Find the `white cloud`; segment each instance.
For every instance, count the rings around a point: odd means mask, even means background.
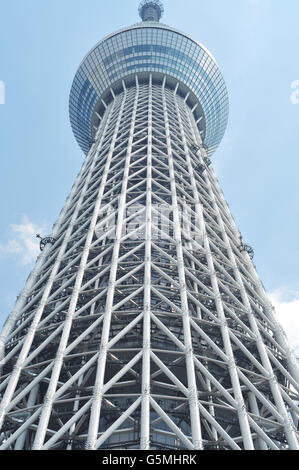
[[[45,224],[41,227],[36,225],[28,219],[27,215],[24,215],[21,224],[11,224],[9,228],[9,240],[5,243],[0,243],[0,253],[1,257],[14,256],[24,265],[30,264],[35,260],[39,253],[39,241],[36,237],[36,234],[45,232]]]
[[[284,289],[277,289],[277,290],[269,294],[268,295],[276,311],[277,317],[285,332],[288,338],[290,346],[295,350],[297,357],[299,357],[299,292],[294,295],[293,293],[292,298],[288,298],[288,292]]]

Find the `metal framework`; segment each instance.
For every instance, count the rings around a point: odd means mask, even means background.
[[[56,240],[54,238],[50,237],[44,237],[44,239],[41,235],[37,234],[36,237],[40,239],[40,250],[43,251],[46,245],[49,243],[53,245],[55,245],[54,244]]]
[[[60,450],[133,449],[186,449],[271,450],[298,449],[298,365],[256,272],[248,250],[240,247],[240,235],[219,186],[194,116],[194,107],[188,104],[189,93],[181,94],[181,82],[151,72],[137,73],[121,82],[122,86],[111,90],[112,99],[105,105],[92,146],[51,235],[51,241],[46,243],[20,297],[0,336],[0,449]]]

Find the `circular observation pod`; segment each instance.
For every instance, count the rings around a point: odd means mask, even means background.
[[[99,110],[114,93],[114,87],[119,87],[119,83],[133,76],[143,76],[151,74],[155,77],[164,76],[169,84],[173,81],[173,86],[179,85],[178,90],[185,96],[189,93],[188,97],[200,132],[203,143],[209,156],[213,154],[220,143],[226,129],[228,118],[228,95],[225,83],[217,63],[204,46],[186,35],[168,26],[155,21],[145,21],[111,34],[98,43],[89,53],[82,62],[76,74],[71,88],[69,110],[72,129],[76,139],[83,152],[87,154],[94,140]],[[160,3],[147,1],[146,5]]]

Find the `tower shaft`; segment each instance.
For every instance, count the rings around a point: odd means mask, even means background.
[[[53,244],[47,244],[2,334],[2,372],[0,389],[1,449],[89,449],[297,449],[296,360],[288,347],[274,315],[218,185],[186,94],[180,93],[180,84],[158,73],[141,73],[122,81],[122,86],[105,107],[92,147],[52,234]]]

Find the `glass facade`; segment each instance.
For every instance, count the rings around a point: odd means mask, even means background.
[[[155,22],[143,22],[112,34],[97,44],[85,58],[77,71],[72,87],[70,97],[70,119],[74,134],[82,150],[87,154],[92,142],[92,127],[91,123],[94,110],[103,93],[117,81],[129,75],[140,72],[157,72],[173,77],[185,85],[195,94],[203,109],[206,123],[204,142],[210,156],[219,144],[225,131],[228,118],[228,94],[222,75],[214,59],[204,47],[184,34],[165,25]]]

